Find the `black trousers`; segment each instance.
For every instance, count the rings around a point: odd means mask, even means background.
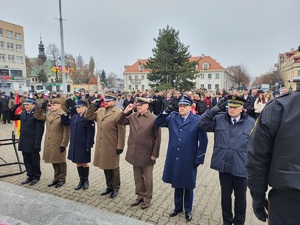
[[[8,123],[10,122],[9,111],[10,110],[4,110],[2,111],[3,117],[3,123],[9,122]]]
[[[32,180],[39,180],[41,175],[40,164],[40,156],[39,152],[30,153],[22,152],[24,162],[27,173],[27,176]]]
[[[246,189],[247,191],[246,178],[244,177],[238,177],[228,173],[223,173],[219,172],[219,176],[221,188],[221,201],[223,221],[224,224],[228,224],[241,225],[245,223],[246,209]],[[231,197],[234,190],[234,197],[235,195],[234,204],[234,216],[233,218],[232,205],[232,199]]]
[[[272,225],[299,225],[300,223],[300,200],[295,199],[284,195],[273,189],[269,192],[269,224]]]

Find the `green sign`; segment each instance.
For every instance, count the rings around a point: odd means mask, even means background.
[[[59,83],[53,83],[49,84],[49,86],[61,86],[63,84]]]

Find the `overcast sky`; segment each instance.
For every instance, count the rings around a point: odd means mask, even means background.
[[[146,59],[152,56],[152,50],[155,46],[154,38],[158,37],[159,31],[168,25],[179,31],[180,41],[189,46],[189,50],[192,56],[208,55],[220,62],[223,67],[242,64],[246,66],[251,76],[255,77],[268,71],[277,62],[278,54],[295,49],[300,45],[300,0],[294,0],[162,0],[140,1],[134,0],[62,0],[62,10],[64,33],[65,52],[70,53],[75,57],[82,54],[85,63],[89,63],[89,57],[93,56],[98,70],[103,68],[107,73],[114,72],[120,77],[124,69],[124,65],[132,65],[138,59]],[[23,26],[25,35],[25,51],[27,56],[35,58],[38,54],[38,46],[41,33],[43,42],[46,48],[51,43],[55,43],[61,50],[59,21],[55,18],[59,18],[59,0],[0,0],[1,11],[0,19],[9,22]]]

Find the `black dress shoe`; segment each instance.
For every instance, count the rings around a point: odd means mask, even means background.
[[[113,198],[117,196],[118,192],[118,190],[113,189],[111,193],[110,194],[110,198]]]
[[[106,188],[106,190],[105,191],[101,193],[101,196],[107,195],[113,191],[114,190],[110,188]]]
[[[55,186],[55,188],[58,188],[64,185],[65,182],[61,181],[59,181]]]
[[[48,184],[48,187],[54,186],[60,181],[52,181],[52,183]]]
[[[183,212],[183,210],[177,210],[175,209],[169,213],[169,216],[172,217],[176,216],[177,214]]]
[[[191,221],[192,219],[192,213],[190,212],[186,212],[185,215],[187,221]]]
[[[32,182],[32,179],[31,178],[27,178],[27,179],[21,182],[21,186],[22,185]]]
[[[34,185],[40,181],[35,179],[31,181],[30,184],[31,186]]]

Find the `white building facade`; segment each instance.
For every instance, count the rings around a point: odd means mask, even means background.
[[[233,83],[232,76],[222,66],[209,56],[202,55],[201,57],[191,57],[189,61],[198,61],[197,68],[196,67],[197,72],[195,82],[196,88],[206,89],[206,90],[215,92],[218,89],[223,89],[227,90],[234,86],[234,81]],[[124,91],[128,92],[132,91],[141,90],[143,91],[150,88],[150,82],[147,78],[148,72],[150,71],[143,66],[147,63],[147,59],[138,59],[134,64],[130,66],[128,65],[124,66],[124,73],[123,71],[124,79]]]

